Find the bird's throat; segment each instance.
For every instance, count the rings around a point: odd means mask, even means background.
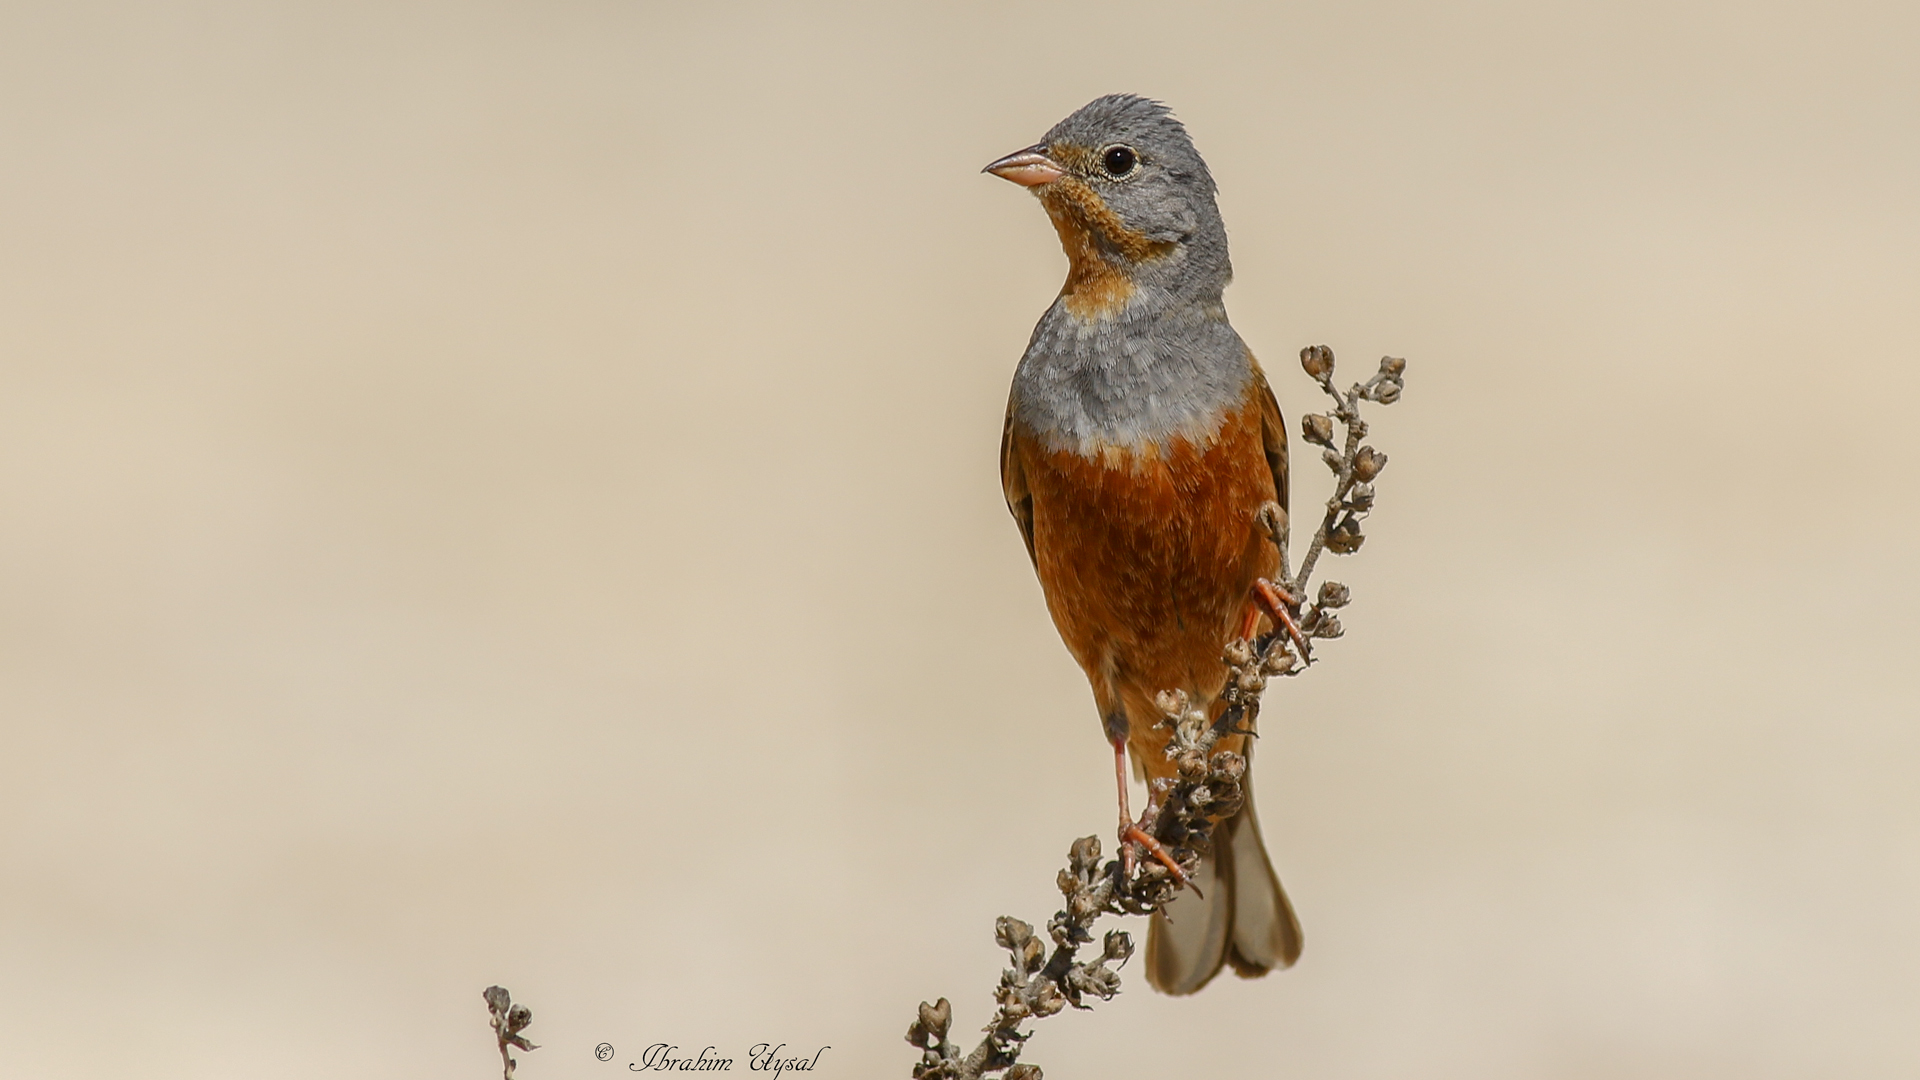
[[[1124,309],[1137,291],[1130,267],[1168,255],[1175,247],[1171,242],[1155,240],[1127,227],[1090,186],[1070,176],[1044,186],[1039,193],[1069,260],[1069,272],[1060,297],[1068,313],[1086,322],[1111,318]]]

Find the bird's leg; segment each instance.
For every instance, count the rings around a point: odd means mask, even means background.
[[[1256,604],[1248,604],[1236,638],[1250,642],[1254,641],[1259,620],[1262,614],[1261,608]]]
[[[1119,827],[1118,832],[1123,878],[1131,880],[1135,866],[1135,846],[1139,847],[1168,869],[1180,884],[1199,890],[1162,844],[1135,822],[1130,812],[1128,784],[1126,770],[1126,741],[1122,738],[1114,740],[1116,776],[1119,810]],[[1141,819],[1142,823],[1155,816],[1151,808]]]
[[[1303,662],[1311,662],[1309,647],[1292,613],[1300,607],[1300,600],[1285,591],[1266,578],[1256,578],[1251,588],[1256,613],[1262,611],[1272,617],[1277,625],[1283,628],[1297,649]],[[1256,615],[1249,615],[1248,624],[1256,621]],[[1251,637],[1251,627],[1243,636]]]
[[[1119,813],[1119,839],[1123,879],[1132,879],[1135,862],[1135,855],[1132,845],[1128,844],[1129,832],[1135,828],[1130,814],[1128,785],[1126,773],[1126,744],[1124,740],[1113,741]]]

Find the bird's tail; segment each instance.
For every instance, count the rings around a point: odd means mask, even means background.
[[[1204,858],[1195,880],[1205,897],[1188,888],[1151,917],[1146,954],[1147,980],[1156,990],[1173,995],[1191,994],[1207,984],[1224,964],[1230,964],[1239,976],[1250,978],[1293,965],[1300,954],[1303,940],[1300,926],[1263,846],[1249,785],[1241,811],[1216,827],[1211,853]]]

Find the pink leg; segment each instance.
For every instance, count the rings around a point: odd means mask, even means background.
[[[1256,604],[1269,615],[1284,629],[1298,650],[1302,660],[1310,662],[1311,658],[1308,645],[1292,615],[1292,610],[1299,606],[1300,601],[1264,578],[1256,578],[1251,590]]]
[[[1130,812],[1126,765],[1126,744],[1124,740],[1114,741],[1119,812],[1119,838],[1123,876],[1131,878],[1134,867],[1134,846],[1137,845],[1168,869],[1179,884],[1193,888],[1198,895],[1199,889],[1160,843],[1135,823]]]

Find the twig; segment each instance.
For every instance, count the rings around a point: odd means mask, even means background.
[[[998,1006],[981,1043],[966,1053],[948,1039],[952,1007],[945,997],[933,1004],[922,1003],[906,1038],[923,1053],[912,1074],[918,1080],[973,1080],[1004,1069],[1006,1080],[1042,1080],[1039,1067],[1016,1061],[1029,1034],[1019,1029],[1028,1018],[1044,1018],[1070,1007],[1088,1009],[1087,999],[1109,1000],[1120,991],[1119,970],[1135,948],[1127,932],[1113,929],[1103,936],[1100,955],[1089,963],[1078,959],[1078,950],[1093,941],[1092,926],[1103,914],[1147,915],[1169,903],[1179,887],[1170,871],[1156,860],[1137,860],[1129,877],[1118,858],[1101,863],[1101,843],[1096,835],[1075,840],[1057,884],[1067,905],[1046,924],[1052,952],[1027,922],[1004,916],[996,921],[995,942],[1008,952],[1012,966],[1004,970],[995,995]],[[1165,846],[1189,876],[1197,871],[1216,824],[1237,812],[1244,798],[1245,758],[1232,752],[1208,754],[1216,740],[1231,732],[1226,724],[1209,723],[1203,710],[1188,708],[1184,693],[1161,694],[1162,723],[1174,728],[1168,754],[1178,762],[1178,779],[1156,781],[1156,798],[1143,827]],[[1260,661],[1249,654],[1243,668],[1257,674]]]
[[[1398,400],[1403,391],[1404,359],[1384,357],[1375,375],[1368,382],[1355,384],[1344,395],[1333,386],[1334,356],[1327,346],[1314,346],[1301,350],[1302,367],[1335,402],[1331,414],[1307,414],[1302,421],[1302,437],[1307,442],[1324,447],[1322,460],[1335,475],[1336,487],[1297,576],[1287,579],[1295,595],[1302,595],[1322,548],[1341,555],[1356,552],[1364,541],[1358,523],[1372,508],[1374,497],[1372,481],[1386,465],[1386,456],[1361,443],[1369,429],[1359,413],[1359,401],[1370,400],[1387,406]],[[1281,576],[1286,577],[1286,522],[1282,516],[1276,542],[1282,553]],[[1337,422],[1346,428],[1343,451],[1333,450],[1333,425]]]
[[[539,1048],[519,1033],[531,1023],[532,1011],[523,1004],[512,1004],[509,992],[505,988],[495,985],[487,988],[482,994],[489,1008],[491,1026],[495,1033],[503,1065],[503,1080],[513,1080],[516,1062],[509,1052],[510,1045],[528,1052]]]

